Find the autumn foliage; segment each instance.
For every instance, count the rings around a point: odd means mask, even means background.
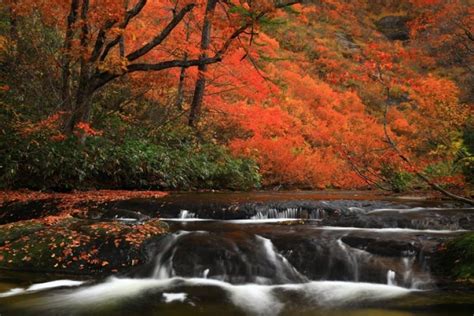
[[[284,186],[296,188],[365,188],[369,186],[397,190],[405,188],[414,173],[421,172],[445,184],[465,186],[466,167],[472,166],[472,152],[466,141],[472,116],[472,97],[469,90],[472,74],[472,8],[463,1],[388,1],[384,2],[327,0],[310,3],[259,1],[170,0],[150,1],[57,1],[53,7],[50,1],[16,0],[2,4],[3,19],[11,25],[1,33],[2,62],[10,65],[10,72],[2,73],[0,79],[0,94],[4,110],[13,121],[9,128],[29,142],[36,141],[32,136],[48,129],[49,141],[62,143],[76,137],[79,144],[86,144],[91,139],[109,139],[118,144],[131,135],[158,145],[164,139],[174,146],[190,141],[183,134],[191,135],[191,142],[223,145],[236,159],[250,159],[256,162],[264,186]],[[385,16],[403,17],[410,41],[389,40],[376,25]],[[231,173],[219,169],[221,165],[234,163],[225,157],[201,173],[217,172],[222,179]],[[152,173],[153,186],[159,186],[158,178],[167,178],[166,173]],[[42,37],[28,36],[29,29],[41,30]],[[22,74],[22,82],[13,77],[13,69]],[[244,179],[247,174],[241,164],[238,169]],[[28,54],[38,54],[42,61],[33,60]],[[410,164],[401,159],[397,151],[409,158]],[[25,77],[39,83],[29,87]],[[151,164],[155,165],[174,158],[164,158]],[[172,178],[186,177],[189,170]],[[201,151],[199,145],[186,153]],[[213,187],[223,182],[213,180]],[[139,160],[149,159],[145,153]]]

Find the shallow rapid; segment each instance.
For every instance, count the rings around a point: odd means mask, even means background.
[[[345,315],[471,315],[474,310],[474,291],[454,289],[444,284],[432,272],[432,259],[440,244],[473,229],[474,221],[474,210],[449,203],[434,203],[415,200],[377,200],[351,195],[345,198],[311,195],[291,197],[286,193],[252,197],[245,195],[204,195],[200,200],[195,196],[177,195],[166,201],[132,201],[115,207],[139,211],[151,217],[159,216],[169,224],[171,233],[147,245],[149,262],[124,274],[95,280],[70,280],[53,276],[35,277],[45,282],[34,283],[19,276],[0,281],[0,313],[28,315],[47,314],[95,315]]]

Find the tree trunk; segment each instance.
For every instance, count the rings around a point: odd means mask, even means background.
[[[69,14],[67,18],[67,22],[65,38],[63,48],[62,77],[62,87],[61,91],[62,97],[62,107],[70,111],[72,106],[71,101],[71,84],[70,80],[71,74],[71,53],[72,43],[74,36],[74,24],[76,23],[78,14],[79,6],[79,0],[72,0]]]
[[[176,102],[175,104],[178,109],[181,110],[183,109],[185,81],[187,68],[186,67],[182,67],[180,73]],[[190,38],[190,27],[189,22],[188,20],[185,24],[186,32],[186,42],[188,42]],[[185,63],[188,59],[188,54],[189,53],[185,52],[183,61],[184,59]]]
[[[198,66],[198,78],[196,84],[190,111],[188,125],[194,128],[196,127],[200,117],[201,108],[206,86],[206,74],[208,66],[203,63]],[[217,0],[208,0],[207,4],[202,33],[201,42],[201,54],[200,58],[203,59],[207,58],[207,54],[206,51],[210,48],[211,36],[212,22],[212,17],[215,11]]]
[[[79,122],[84,121],[88,121],[89,117],[90,109],[90,104],[92,97],[92,93],[88,92],[91,90],[87,89],[88,88],[79,90],[76,96],[76,101],[74,105],[74,109],[66,123],[64,130],[65,134],[71,135],[73,132],[75,127]]]
[[[18,28],[17,17],[15,11],[14,6],[16,3],[16,1],[12,1],[9,9],[10,29],[10,38],[12,42],[17,43],[18,41]]]
[[[184,86],[186,75],[186,68],[184,67],[182,67],[180,73],[178,88],[177,95],[176,103],[175,104],[178,109],[181,110],[183,109],[184,95]],[[184,61],[187,61],[188,57],[188,55],[186,52],[184,56]]]
[[[119,42],[119,49],[120,57],[123,58],[125,57],[125,43],[124,38],[125,37],[121,36]]]
[[[74,130],[74,128],[79,121],[88,121],[90,110],[90,103],[94,91],[91,84],[90,67],[86,53],[88,45],[88,41],[89,29],[87,21],[89,6],[89,0],[82,0],[81,15],[81,21],[82,23],[80,39],[81,46],[80,69],[79,82],[76,93],[76,98],[72,112],[65,126],[65,132],[70,135]]]

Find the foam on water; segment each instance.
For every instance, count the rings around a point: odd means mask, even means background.
[[[85,311],[90,308],[95,308],[112,302],[117,303],[121,301],[136,297],[144,293],[162,295],[165,303],[178,302],[194,305],[193,298],[190,294],[186,293],[186,288],[204,286],[218,288],[223,291],[230,301],[248,314],[255,315],[277,315],[284,307],[286,303],[279,299],[278,293],[289,292],[304,298],[307,304],[317,306],[341,306],[364,302],[372,302],[400,297],[412,292],[412,290],[391,285],[335,281],[316,281],[300,284],[268,285],[247,284],[243,285],[235,285],[217,280],[197,278],[173,278],[164,280],[152,279],[123,279],[111,277],[103,283],[72,290],[65,290],[57,292],[52,292],[43,300],[32,305],[38,309],[61,310],[81,309]],[[179,293],[172,292],[177,286],[181,287]]]
[[[24,293],[27,291],[23,288],[13,288],[6,292],[0,293],[0,298],[9,297],[9,296],[13,296]]]
[[[15,288],[3,293],[0,293],[0,297],[6,297],[33,292],[45,290],[62,287],[74,287],[82,285],[85,281],[67,280],[56,280],[54,281],[34,284],[27,288]]]
[[[194,222],[205,221],[210,222],[217,221],[213,219],[191,218],[161,218],[159,219],[163,221],[176,222]]]
[[[270,285],[247,284],[243,285],[235,285],[217,280],[197,278],[173,278],[165,280],[151,279],[121,279],[112,277],[102,283],[76,289],[51,292],[47,293],[45,299],[31,302],[30,306],[40,311],[44,309],[62,311],[82,311],[93,310],[111,302],[119,303],[132,298],[137,298],[141,295],[161,295],[164,303],[179,303],[195,305],[192,294],[186,293],[186,288],[203,286],[219,288],[227,297],[232,304],[251,315],[276,315],[284,308],[286,303],[279,299],[281,293],[291,293],[303,298],[305,303],[309,306],[320,306],[325,307],[350,305],[354,303],[371,302],[396,298],[409,294],[413,290],[391,285],[352,282],[320,281],[298,284]],[[179,293],[173,292],[178,285],[180,289]],[[43,291],[48,289],[41,286]],[[199,303],[199,297],[195,302]]]
[[[316,305],[328,307],[349,305],[354,303],[371,302],[396,298],[404,296],[411,292],[409,289],[391,285],[352,282],[332,281],[319,281],[306,284],[298,285],[284,285],[283,288],[295,289],[302,293]]]
[[[58,280],[54,281],[42,283],[32,285],[25,291],[37,291],[60,287],[75,287],[83,284],[84,282],[85,281],[67,280]]]
[[[183,303],[186,299],[187,298],[187,294],[185,293],[164,293],[162,294],[165,300],[165,303],[179,302]]]

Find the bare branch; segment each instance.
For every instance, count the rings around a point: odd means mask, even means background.
[[[384,131],[385,137],[388,143],[391,147],[402,160],[403,161],[414,170],[414,174],[420,179],[431,187],[432,189],[441,193],[448,197],[452,198],[454,200],[466,203],[474,206],[474,200],[454,194],[444,189],[437,184],[432,181],[424,174],[420,171],[416,171],[413,164],[408,157],[403,154],[388,133],[387,122],[388,107],[389,106],[387,102],[385,106],[384,121]]]
[[[149,42],[140,48],[126,56],[129,61],[133,61],[145,55],[154,48],[162,43],[187,14],[190,11],[195,7],[195,4],[188,4],[177,14],[172,19],[159,35],[158,35]]]
[[[139,14],[143,9],[147,2],[147,0],[140,0],[134,7],[126,12],[124,20],[118,27],[123,30],[127,27],[131,20]],[[122,35],[117,35],[112,41],[108,43],[104,50],[102,54],[100,55],[100,51],[102,48],[101,46],[98,52],[97,52],[100,56],[101,61],[105,60],[108,55],[113,48],[118,44],[120,43],[120,39],[122,38]],[[99,56],[95,56],[96,58],[91,61],[96,61],[98,57]],[[102,43],[103,47],[104,43]]]

